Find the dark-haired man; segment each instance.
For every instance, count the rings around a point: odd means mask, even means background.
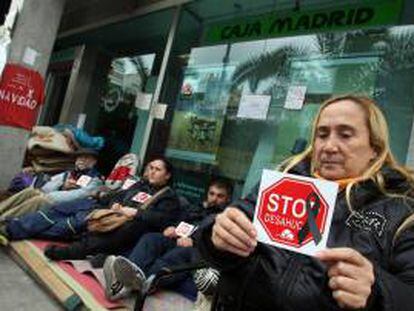
[[[118,256],[109,256],[106,260],[104,266],[104,273],[106,281],[106,294],[108,299],[115,300],[126,296],[133,290],[142,290],[143,285],[147,279],[161,270],[161,269],[177,265],[194,263],[200,260],[197,249],[193,247],[193,240],[191,236],[197,228],[206,218],[213,217],[224,209],[230,201],[231,195],[231,188],[225,181],[217,180],[210,183],[206,196],[206,200],[196,207],[190,207],[184,220],[176,226],[167,227],[162,233],[156,232],[144,234],[136,245],[128,257]],[[196,294],[196,289],[191,277],[191,273],[179,273],[171,276],[158,284],[158,287],[168,287],[177,286],[189,281],[190,285],[187,289],[181,292],[190,298],[194,298]],[[177,287],[183,288],[186,286],[179,286]]]

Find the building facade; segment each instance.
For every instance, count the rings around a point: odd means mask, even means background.
[[[105,160],[102,169],[107,172],[118,156],[130,150],[144,160],[162,154],[169,158],[175,167],[175,185],[180,192],[191,200],[200,199],[210,178],[219,177],[230,180],[234,186],[236,196],[246,193],[259,180],[262,168],[275,168],[280,161],[306,145],[312,119],[322,101],[334,95],[354,93],[370,96],[379,102],[387,117],[390,127],[392,149],[400,162],[414,167],[414,131],[413,127],[414,105],[414,4],[410,1],[399,0],[331,1],[327,0],[295,1],[282,0],[238,1],[207,0],[191,1],[71,1],[66,3],[46,78],[46,102],[39,118],[39,124],[52,125],[58,122],[77,124],[78,120],[86,116],[85,128],[93,134],[106,136],[107,144],[102,155]]]

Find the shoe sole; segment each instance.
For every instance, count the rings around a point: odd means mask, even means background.
[[[122,257],[118,257],[115,261],[113,265],[114,272],[117,279],[124,284],[124,286],[128,287],[134,290],[141,291],[142,289],[145,278],[143,275],[142,271],[137,270],[131,263],[130,261]],[[137,275],[141,275],[141,278]]]
[[[114,256],[109,256],[106,260],[103,268],[103,272],[105,280],[105,294],[108,299],[110,299],[112,295],[111,290],[111,285],[113,281],[113,275],[112,273],[114,264],[116,257]]]

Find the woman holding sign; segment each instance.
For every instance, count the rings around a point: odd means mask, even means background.
[[[321,251],[314,257],[303,255],[257,242],[257,231],[252,222],[258,193],[258,188],[246,198],[237,202],[218,215],[215,222],[203,229],[199,238],[199,247],[202,254],[211,264],[221,270],[222,275],[214,307],[215,310],[337,310],[342,309],[387,310],[412,310],[414,303],[414,231],[410,225],[414,219],[412,212],[414,205],[414,180],[411,172],[396,162],[390,150],[387,125],[384,116],[373,101],[365,97],[343,96],[328,100],[321,107],[314,124],[310,146],[304,152],[285,161],[281,167],[283,172],[333,181],[340,185],[326,250]]]

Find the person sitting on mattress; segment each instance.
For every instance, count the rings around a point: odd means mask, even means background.
[[[107,257],[104,266],[104,274],[106,282],[105,292],[108,299],[115,300],[122,298],[128,295],[134,290],[138,291],[143,289],[145,283],[150,282],[154,275],[164,269],[179,265],[196,263],[200,261],[200,256],[197,249],[193,247],[193,241],[191,237],[197,229],[197,225],[202,223],[206,218],[213,217],[224,210],[225,206],[229,203],[232,191],[231,186],[224,180],[213,180],[209,185],[205,199],[200,205],[186,207],[186,215],[178,225],[168,227],[162,232],[153,232],[143,235],[127,257],[111,255]],[[195,298],[197,291],[190,272],[174,274],[158,282],[157,288],[168,288],[182,293],[189,298]]]
[[[87,217],[94,209],[107,207],[112,199],[119,191],[123,191],[127,189],[140,179],[135,176],[139,160],[135,154],[125,154],[117,163],[109,176],[105,179],[105,184],[97,189],[90,197],[56,204],[44,209],[29,213],[19,217],[9,218],[6,222],[5,231],[2,233],[10,240],[19,240],[31,238],[37,238],[57,240],[73,240],[80,236],[86,229]]]
[[[88,232],[82,236],[80,240],[63,247],[53,245],[46,248],[45,255],[52,260],[77,259],[85,259],[87,255],[106,254],[117,254],[132,248],[141,236],[148,232],[161,232],[167,227],[177,222],[181,215],[181,207],[179,203],[178,197],[175,192],[169,185],[172,178],[172,166],[165,158],[157,157],[146,165],[142,180],[134,184],[127,190],[121,192],[111,200],[108,206],[111,209],[117,210],[131,218],[116,229],[108,232]],[[151,200],[149,206],[144,202]]]
[[[77,199],[89,197],[102,183],[100,174],[95,167],[98,155],[97,151],[90,149],[82,149],[77,152],[77,156],[75,162],[75,169],[63,172],[52,176],[39,190],[32,187],[27,188],[19,192],[0,203],[0,232],[4,232],[7,218],[17,217],[27,213],[36,211],[40,209],[54,204],[72,201]]]

